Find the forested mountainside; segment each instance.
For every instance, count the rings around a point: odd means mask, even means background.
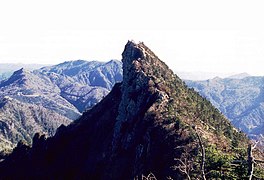
[[[235,78],[233,77],[221,79],[222,78],[216,78],[204,81],[186,81],[187,85],[193,88],[198,92],[204,97],[211,101],[213,105],[219,109],[232,123],[236,127],[249,135],[251,138],[259,140],[264,138],[260,137],[264,134],[264,77],[247,76],[242,78]],[[262,140],[262,144],[264,141]]]
[[[188,88],[183,81],[176,76],[149,48],[142,43],[137,44],[130,40],[126,45],[122,54],[123,68],[123,83],[117,83],[106,97],[91,109],[83,113],[81,117],[67,126],[62,125],[57,131],[55,136],[46,139],[44,135],[35,134],[31,148],[21,143],[16,147],[13,153],[0,163],[0,178],[21,178],[32,179],[40,177],[46,179],[133,179],[152,173],[159,179],[171,178],[176,179],[218,179],[242,179],[247,177],[247,157],[246,153],[249,141],[243,133],[237,131],[225,117],[208,101],[193,90]],[[263,177],[263,170],[257,166],[254,174]]]

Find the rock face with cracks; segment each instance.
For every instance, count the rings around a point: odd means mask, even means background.
[[[192,90],[188,89],[182,81],[146,46],[142,43],[136,43],[129,41],[126,45],[122,55],[123,67],[123,82],[115,85],[110,93],[99,103],[68,126],[61,126],[53,137],[47,139],[39,134],[35,135],[32,148],[19,144],[13,153],[0,164],[0,178],[34,178],[41,177],[45,179],[53,178],[58,179],[131,179],[152,173],[159,179],[170,177],[176,179],[183,179],[187,176],[175,166],[180,165],[176,159],[184,158],[189,162],[200,162],[197,158],[199,151],[199,145],[196,133],[201,134],[203,141],[209,144],[214,144],[223,151],[229,151],[233,141],[239,141],[239,146],[243,146],[248,142],[243,134],[238,133],[212,104]],[[199,166],[193,164],[192,169],[199,171]]]

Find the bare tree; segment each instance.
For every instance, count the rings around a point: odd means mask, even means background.
[[[142,175],[142,180],[157,180],[154,174],[152,173],[151,173],[147,176]]]
[[[190,175],[189,176],[192,167],[189,166],[191,166],[187,159],[188,158],[184,158],[184,161],[183,161],[180,159],[174,159],[180,163],[180,164],[176,166],[174,166],[174,169],[178,169],[178,170],[186,175],[188,180],[191,180]]]
[[[254,175],[254,170],[255,164],[260,163],[264,163],[264,161],[262,160],[255,159],[253,155],[253,151],[256,147],[259,142],[258,140],[254,145],[253,148],[251,144],[248,145],[248,161],[247,159],[248,165],[248,172],[249,180],[253,180],[252,179]]]
[[[197,130],[194,125],[193,128],[194,129],[196,134],[198,138],[199,144],[201,150],[202,156],[201,168],[202,178],[204,180],[206,180],[205,171],[205,149],[203,144],[202,139]]]
[[[252,151],[255,146],[253,148],[251,144],[249,144],[248,147],[248,172],[249,180],[252,180],[253,175],[254,171],[254,158],[252,154]]]
[[[142,175],[140,179],[139,178],[138,176],[133,179],[136,180],[157,180],[157,179],[154,174],[150,172],[147,176],[143,175]]]

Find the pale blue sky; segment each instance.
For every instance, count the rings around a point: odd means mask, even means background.
[[[179,71],[235,72],[247,72],[254,75],[264,75],[264,27],[263,20],[264,14],[263,7],[264,1],[224,0],[220,1],[208,0],[170,1],[162,0],[128,1],[114,0],[110,1],[100,0],[92,2],[76,0],[72,1],[64,1],[52,0],[40,1],[26,0],[22,1],[16,0],[0,3],[0,63],[41,63],[45,64],[58,63],[63,61],[81,59],[106,61],[110,59],[120,59],[125,43],[130,39],[137,41],[142,41],[148,46],[164,61],[173,69]]]

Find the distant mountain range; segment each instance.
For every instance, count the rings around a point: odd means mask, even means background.
[[[228,78],[216,78],[208,80],[202,81],[186,81],[187,85],[193,88],[197,91],[204,97],[210,101],[216,107],[231,121],[234,126],[246,133],[252,138],[256,139],[260,138],[260,135],[264,135],[264,77],[260,77],[248,76],[242,73],[242,76],[236,76]]]
[[[230,76],[229,76],[226,78],[233,79],[242,79],[248,77],[252,76],[251,75],[247,73],[240,73],[238,74],[234,74]]]
[[[181,79],[186,80],[200,81],[205,80],[212,79],[216,77],[225,78],[229,78],[240,79],[246,77],[251,76],[250,74],[243,72],[245,73],[226,73],[208,72],[191,72],[175,71],[175,72]]]
[[[244,161],[239,161],[247,157],[244,150],[248,147],[249,141],[243,133],[237,131],[225,117],[207,100],[194,91],[186,86],[184,82],[143,43],[135,43],[129,40],[122,54],[123,70],[123,81],[115,84],[112,90],[105,98],[92,108],[84,113],[81,117],[67,126],[61,125],[54,136],[46,139],[44,135],[36,134],[33,139],[32,148],[20,142],[12,153],[0,163],[0,179],[116,179],[143,179],[151,173],[151,179],[243,179],[247,177]],[[105,76],[109,79],[120,76],[113,73],[103,73],[106,68],[100,67],[90,73],[83,73],[83,71],[76,70],[69,74],[77,83],[99,85],[93,81],[100,74],[99,84],[107,88],[111,81],[103,82]],[[52,72],[49,67],[47,72],[42,69],[42,73],[54,73],[58,74],[68,72],[64,70]],[[257,176],[263,175],[263,169],[256,167]],[[114,61],[110,67],[117,67]],[[49,77],[42,81],[52,81]],[[237,162],[234,167],[233,162]],[[92,76],[95,72],[96,76]]]
[[[66,62],[57,65],[44,67],[33,71],[28,71],[23,68],[16,71],[7,79],[3,80],[0,84],[0,138],[4,140],[0,144],[0,151],[5,147],[13,147],[20,139],[30,143],[33,136],[36,132],[44,133],[48,136],[54,135],[58,127],[62,124],[66,125],[80,116],[82,112],[92,107],[100,101],[103,97],[107,95],[115,83],[122,80],[122,64],[120,61],[112,60],[108,62],[87,61],[80,60]]]
[[[13,72],[18,70],[22,68],[26,69],[27,70],[33,70],[38,69],[45,66],[49,66],[48,65],[40,64],[28,64],[16,63],[18,64],[11,63],[13,64],[9,63],[0,63],[0,81],[8,78],[13,74]]]
[[[102,62],[94,61],[90,61],[79,60],[75,61],[70,61],[59,64],[54,66],[44,67],[39,70],[40,72],[44,74],[53,72],[57,74],[62,74],[72,78],[75,81],[80,83],[80,84],[92,86],[96,86],[103,87],[109,90],[111,90],[113,86],[116,82],[118,82],[122,81],[122,65],[121,61],[116,60],[112,60],[106,63]]]

